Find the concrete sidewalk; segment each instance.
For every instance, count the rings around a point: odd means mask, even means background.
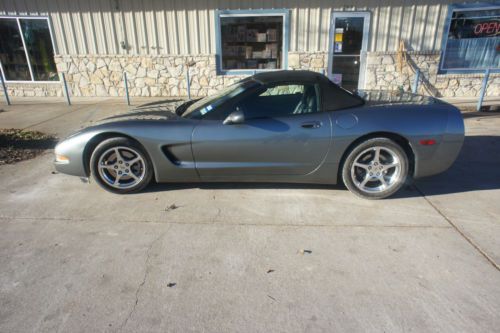
[[[446,102],[454,105],[463,111],[472,112],[477,110],[478,98],[464,98],[456,97],[454,98],[441,98]],[[484,98],[482,105],[482,111],[489,111],[500,112],[500,96],[488,96]]]
[[[360,200],[341,187],[275,184],[171,184],[151,185],[145,193],[122,196],[107,193],[94,184],[82,184],[78,178],[53,173],[52,151],[30,161],[0,167],[0,332],[86,332],[90,331],[161,332],[197,331],[210,332],[288,332],[387,331],[494,332],[500,327],[500,242],[500,113],[465,113],[467,135],[462,153],[451,169],[441,175],[418,181],[387,201]],[[0,126],[35,129],[64,136],[86,123],[132,109],[114,100],[90,100],[69,108],[63,103],[13,105],[0,114]],[[148,99],[132,107],[159,108]]]
[[[111,98],[75,98],[72,105],[68,106],[61,98],[32,99],[26,98],[19,98],[13,102],[11,106],[3,105],[0,108],[4,112],[0,112],[0,128],[18,128],[36,130],[58,135],[59,137],[63,137],[78,129],[92,124],[92,122],[114,115],[119,114],[139,108],[143,110],[148,109],[166,108],[170,102],[179,101],[179,99],[153,98],[135,98],[132,105],[129,107],[123,99]]]

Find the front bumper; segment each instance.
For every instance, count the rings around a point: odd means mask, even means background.
[[[67,158],[67,161],[61,161],[56,159],[54,162],[54,166],[58,172],[81,177],[89,177],[88,168],[86,168],[85,153],[85,148],[88,142],[93,135],[93,133],[81,133],[68,138],[60,142],[55,148],[55,154],[63,156]]]

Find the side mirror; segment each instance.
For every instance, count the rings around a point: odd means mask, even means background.
[[[240,124],[244,123],[245,119],[243,111],[239,108],[237,106],[236,110],[231,113],[223,122],[224,125]]]

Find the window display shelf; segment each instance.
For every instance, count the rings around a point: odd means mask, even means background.
[[[255,70],[276,69],[283,68],[282,60],[283,54],[283,42],[284,16],[250,16],[232,16],[220,18],[220,26],[221,68],[223,71],[244,69],[249,70]]]

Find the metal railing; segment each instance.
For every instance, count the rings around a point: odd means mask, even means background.
[[[61,72],[61,76],[66,99],[69,106],[71,106],[71,102],[70,98],[69,91],[66,79],[64,72]]]
[[[3,79],[0,74],[0,79],[1,81],[4,94],[4,96],[6,100],[7,105],[11,105],[10,99],[9,98],[7,88],[5,83]]]
[[[128,84],[127,73],[128,72],[124,71],[123,76],[125,92],[126,100],[128,106],[130,106],[131,105],[130,100],[129,92],[128,88]]]
[[[476,108],[477,111],[481,111],[484,97],[486,92],[488,80],[489,80],[490,70],[491,69],[487,69],[485,72],[483,80],[482,85],[480,92],[479,99]]]

